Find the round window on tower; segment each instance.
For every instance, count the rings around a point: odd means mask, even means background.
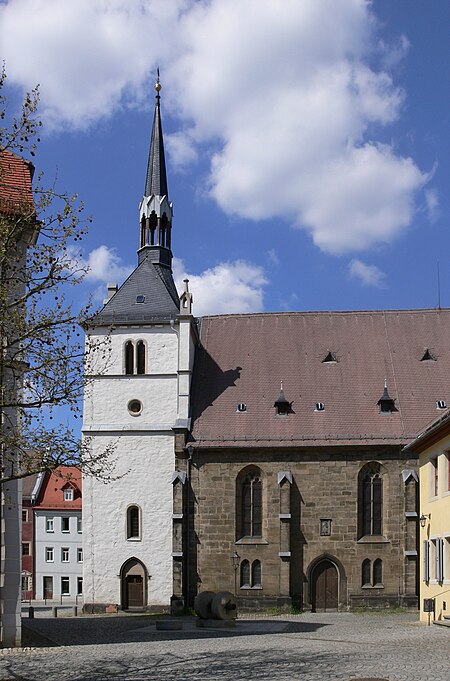
[[[132,399],[128,404],[128,409],[129,413],[133,416],[138,416],[141,414],[142,410],[142,404],[139,400],[135,399]]]

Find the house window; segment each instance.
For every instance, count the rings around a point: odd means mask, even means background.
[[[64,501],[73,501],[73,489],[71,488],[65,488],[64,491]]]
[[[69,577],[61,577],[61,594],[62,596],[66,595],[70,595],[70,581]]]
[[[22,522],[27,522],[28,520],[28,511],[26,510],[22,510]]]
[[[45,550],[45,561],[48,562],[54,562],[54,548],[52,547],[46,547]]]
[[[262,583],[261,568],[261,563],[259,560],[255,560],[251,565],[248,560],[244,560],[241,562],[240,573],[240,587],[243,589],[257,588],[261,588]]]
[[[69,525],[70,518],[68,517],[62,517],[61,520],[61,531],[65,533],[68,533],[70,530],[70,523]]]
[[[78,516],[77,519],[77,531],[78,533],[82,533],[82,516]]]
[[[444,544],[443,539],[439,538],[431,540],[430,544],[431,554],[430,558],[431,578],[435,580],[440,583],[443,582],[444,576]]]
[[[450,580],[450,536],[444,537],[443,566],[443,577],[446,581]]]
[[[24,574],[21,577],[21,588],[23,592],[30,591],[31,591],[32,587],[32,580],[31,576]]]
[[[77,561],[78,563],[82,563],[83,561],[83,551],[82,547],[78,547],[77,550]]]
[[[262,534],[262,485],[260,471],[255,469],[248,472],[243,479],[241,485],[241,535],[249,537],[260,537]]]
[[[54,532],[54,519],[52,518],[47,517],[46,520],[46,532]]]
[[[61,562],[67,563],[68,561],[69,563],[69,548],[65,547],[66,548],[61,548]]]
[[[380,536],[382,533],[382,477],[379,463],[374,463],[366,466],[360,471],[358,496],[359,506],[359,536]]]
[[[28,542],[24,542],[23,544],[22,542],[22,556],[29,556],[30,554],[30,545]]]
[[[128,507],[127,512],[127,539],[135,540],[140,538],[140,511],[139,506],[133,505]]]
[[[82,595],[83,593],[83,577],[77,577],[77,595]]]

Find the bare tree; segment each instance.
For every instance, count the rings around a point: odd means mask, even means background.
[[[3,88],[6,76],[3,70],[0,80],[0,117],[5,124],[0,129],[0,398],[1,413],[0,446],[2,461],[0,483],[69,463],[82,465],[84,472],[106,480],[113,476],[113,444],[97,456],[92,455],[89,440],[82,442],[72,427],[57,422],[57,412],[62,408],[71,412],[71,418],[78,418],[85,379],[83,372],[84,341],[80,323],[84,324],[88,339],[85,350],[107,363],[109,345],[108,338],[100,344],[90,344],[88,319],[92,312],[90,304],[77,311],[70,302],[71,288],[82,282],[86,269],[80,256],[80,242],[86,232],[90,220],[76,194],[71,195],[57,191],[54,183],[49,187],[44,186],[42,174],[33,180],[34,167],[20,156],[25,153],[34,156],[41,124],[37,115],[39,97],[38,88],[27,94],[19,116],[8,120],[7,103]]]

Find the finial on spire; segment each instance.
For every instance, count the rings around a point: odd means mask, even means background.
[[[162,89],[162,85],[160,83],[160,76],[159,67],[157,67],[157,76],[154,88],[156,92],[156,99],[159,100],[160,96],[160,90]]]

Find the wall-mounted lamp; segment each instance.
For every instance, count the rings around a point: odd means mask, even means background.
[[[421,527],[424,528],[426,524],[427,519],[430,520],[431,518],[431,513],[426,515],[424,514],[422,514],[419,520],[420,522]]]

